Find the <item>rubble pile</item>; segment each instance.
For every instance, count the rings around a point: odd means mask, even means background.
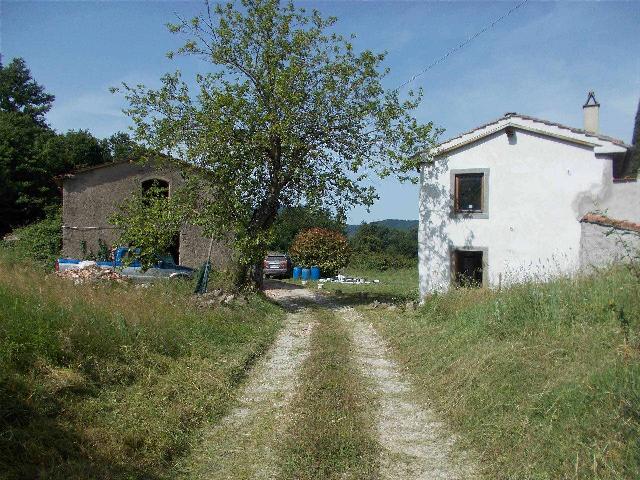
[[[194,296],[193,299],[194,303],[199,307],[209,308],[221,305],[246,305],[248,302],[248,297],[245,295],[234,293],[225,292],[220,289],[215,289],[206,293]]]
[[[128,279],[113,270],[106,268],[101,268],[95,265],[90,265],[79,269],[70,269],[56,272],[56,276],[72,280],[74,284],[80,284],[101,281],[111,281],[121,283],[126,283]]]

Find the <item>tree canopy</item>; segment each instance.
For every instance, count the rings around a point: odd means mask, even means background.
[[[248,272],[251,264],[255,265],[255,279],[261,278],[260,262],[270,240],[271,229],[280,208],[305,205],[342,212],[354,205],[371,205],[377,197],[368,177],[394,175],[403,180],[414,180],[419,154],[435,142],[432,123],[421,124],[410,114],[420,103],[421,93],[410,91],[402,101],[397,90],[385,90],[381,82],[389,71],[383,67],[385,53],[357,52],[350,41],[334,31],[336,17],[324,17],[316,10],[309,12],[275,0],[243,0],[238,4],[205,5],[206,12],[194,18],[169,25],[171,32],[187,35],[184,45],[168,55],[192,55],[211,64],[211,69],[196,76],[194,92],[177,72],[164,75],[159,89],[122,85],[130,105],[126,111],[135,124],[136,139],[148,147],[199,168],[186,170],[188,175],[199,180],[186,184],[194,186],[194,219],[205,227],[205,231],[219,238],[232,231],[240,265]]]
[[[288,252],[294,237],[300,232],[312,228],[322,228],[337,231],[344,234],[346,226],[344,220],[326,209],[315,209],[308,207],[297,206],[299,207],[288,207],[281,209],[277,216],[272,229],[273,232],[272,239],[269,245],[270,250],[281,252]]]
[[[24,59],[20,58],[14,58],[8,65],[4,66],[0,63],[0,111],[24,114],[36,122],[41,125],[45,125],[44,115],[51,109],[55,96],[45,92],[44,87],[40,85],[33,79]]]

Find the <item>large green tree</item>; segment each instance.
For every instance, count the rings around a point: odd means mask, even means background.
[[[15,58],[7,65],[0,64],[0,234],[6,233],[11,227],[42,215],[47,203],[44,198],[52,195],[53,189],[45,182],[46,170],[40,154],[44,145],[55,135],[45,123],[44,115],[50,110],[54,97],[46,92],[33,78],[23,59]]]
[[[269,243],[272,226],[281,207],[306,205],[344,211],[354,205],[371,205],[377,197],[368,177],[394,175],[403,180],[414,179],[418,163],[417,154],[434,143],[432,123],[420,124],[410,113],[418,106],[422,94],[410,91],[402,101],[397,90],[386,90],[381,83],[388,71],[382,66],[386,55],[365,50],[358,53],[349,40],[334,32],[336,18],[295,8],[292,3],[281,4],[278,0],[244,0],[235,4],[208,5],[204,14],[168,26],[172,32],[186,35],[186,42],[170,55],[192,55],[210,64],[211,69],[196,76],[194,92],[178,72],[163,76],[160,89],[122,85],[130,105],[126,112],[133,119],[137,139],[153,150],[178,158],[186,165],[199,167],[184,169],[193,192],[192,220],[203,225],[207,234],[222,237],[232,232],[238,263],[238,281],[262,281],[261,261]]]
[[[42,126],[46,125],[44,116],[51,108],[55,97],[45,91],[43,86],[38,84],[32,77],[24,59],[20,58],[14,58],[8,65],[4,66],[0,59],[0,111],[23,114]]]
[[[0,236],[16,226],[25,225],[57,211],[62,199],[54,177],[80,167],[97,165],[108,161],[138,158],[144,153],[126,133],[117,133],[106,139],[99,140],[86,130],[71,130],[63,134],[58,134],[47,125],[45,115],[51,109],[54,97],[32,78],[31,73],[23,59],[16,58],[6,65],[0,64]]]

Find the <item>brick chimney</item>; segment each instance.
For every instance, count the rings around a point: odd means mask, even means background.
[[[598,133],[599,129],[599,110],[600,104],[596,101],[595,96],[593,91],[590,91],[586,102],[583,106],[584,122],[584,130],[591,133]]]

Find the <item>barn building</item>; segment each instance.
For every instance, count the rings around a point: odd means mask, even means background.
[[[83,169],[67,175],[62,180],[63,202],[62,218],[63,222],[63,256],[80,258],[90,252],[97,253],[102,241],[110,247],[117,244],[119,235],[118,229],[109,223],[110,216],[117,211],[118,207],[136,191],[142,191],[152,185],[158,185],[170,196],[183,181],[180,171],[170,166],[147,164],[129,161],[122,161]],[[171,252],[175,262],[195,269],[206,261],[210,243],[210,239],[203,237],[200,227],[185,225],[175,239]],[[229,248],[216,242],[212,251],[212,266],[223,269],[228,263],[231,253]]]

